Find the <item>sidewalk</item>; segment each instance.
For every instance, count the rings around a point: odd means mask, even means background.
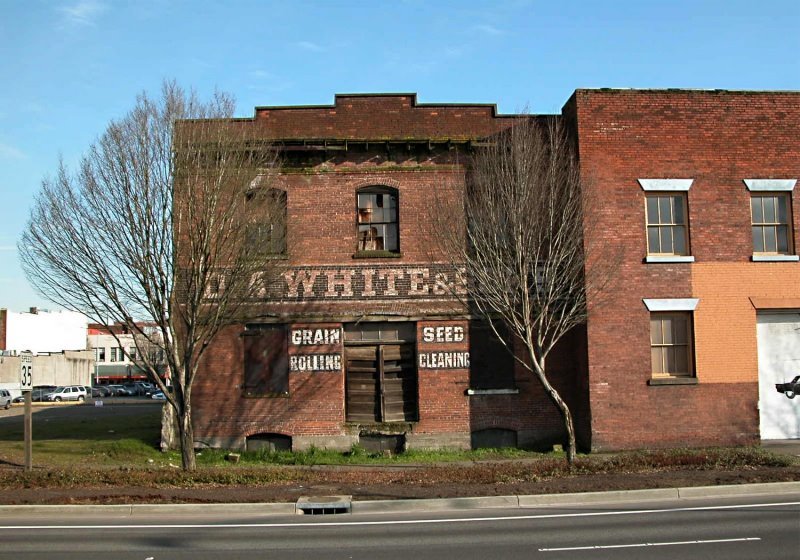
[[[766,440],[761,442],[761,447],[766,450],[775,453],[800,457],[800,439],[794,439],[790,440]]]

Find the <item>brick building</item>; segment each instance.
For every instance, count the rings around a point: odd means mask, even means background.
[[[323,446],[346,449],[355,443],[395,447],[548,446],[563,440],[559,416],[534,379],[520,370],[449,293],[457,274],[439,252],[430,218],[435,196],[459,196],[465,181],[464,161],[473,144],[513,124],[516,116],[497,115],[493,105],[421,105],[413,94],[338,95],[331,106],[257,108],[253,118],[236,121],[283,148],[284,168],[270,187],[286,203],[286,243],[274,249],[287,263],[281,300],[265,302],[263,319],[223,330],[201,365],[193,395],[196,444],[234,448]],[[590,216],[603,240],[619,253],[622,264],[602,305],[593,306],[587,325],[568,336],[549,360],[552,376],[574,412],[579,443],[584,448],[632,448],[645,446],[744,443],[775,436],[800,437],[798,405],[774,391],[773,381],[800,364],[797,228],[795,182],[799,174],[800,94],[696,91],[577,90],[559,116],[572,131],[584,175],[599,187],[601,205]]]
[[[603,205],[591,218],[600,222],[596,230],[620,251],[623,266],[610,289],[611,300],[591,314],[588,322],[589,384],[592,446],[596,448],[747,443],[763,438],[800,438],[800,405],[777,392],[774,385],[800,374],[800,266],[797,255],[798,205],[796,181],[800,175],[800,94],[793,92],[578,90],[567,103],[562,114],[575,123],[582,171],[601,187]]]

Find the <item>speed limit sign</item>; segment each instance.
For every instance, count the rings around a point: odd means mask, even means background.
[[[20,387],[23,392],[32,390],[32,380],[33,362],[31,353],[26,352],[20,355],[21,360],[20,375]]]

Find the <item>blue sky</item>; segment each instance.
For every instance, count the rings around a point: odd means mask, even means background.
[[[553,1],[524,0],[470,1],[417,0],[281,1],[68,0],[64,1],[0,0],[0,306],[19,312],[31,306],[54,308],[32,291],[19,267],[16,246],[42,178],[55,172],[59,156],[72,165],[111,120],[124,114],[140,91],[157,92],[163,78],[174,78],[205,96],[217,88],[236,96],[239,116],[251,116],[256,105],[331,104],[335,93],[368,92],[418,92],[420,102],[495,102],[502,113],[526,108],[535,113],[558,112],[575,88],[592,87],[752,89],[800,89],[800,1]]]

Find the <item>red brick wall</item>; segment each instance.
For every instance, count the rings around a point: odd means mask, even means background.
[[[507,395],[473,395],[470,401],[471,430],[476,431],[489,428],[499,428],[517,431],[520,444],[546,449],[553,445],[566,443],[566,433],[560,412],[546,393],[535,374],[520,364],[515,365],[515,384],[520,393]],[[549,355],[546,364],[548,379],[565,400],[573,416],[578,446],[583,449],[588,449],[588,424],[587,420],[588,396],[586,389],[586,355],[585,332],[581,327],[569,333],[560,341]],[[519,340],[514,349],[523,360],[526,352]]]
[[[241,388],[244,378],[243,367],[244,359],[241,338],[242,327],[229,327],[220,333],[204,359],[193,391],[195,439],[200,442],[211,437],[233,438],[261,433],[279,433],[289,435],[341,435],[344,419],[344,372],[289,372],[289,397],[243,397]]]
[[[366,265],[373,263],[393,264],[430,262],[438,250],[430,223],[430,213],[434,211],[434,191],[446,192],[462,188],[464,177],[463,168],[446,166],[441,170],[432,166],[426,170],[380,169],[368,164],[357,168],[345,165],[334,167],[330,171],[310,174],[286,173],[277,181],[287,191],[288,221],[287,239],[290,264],[297,265],[325,264]],[[356,223],[356,193],[361,188],[374,185],[385,185],[395,188],[398,192],[400,248],[402,258],[374,259],[354,259],[357,246]]]
[[[419,381],[419,423],[415,431],[423,433],[450,432],[470,433],[470,401],[465,392],[469,387],[469,370],[462,368],[426,368],[418,367]],[[419,321],[417,325],[417,354],[446,352],[453,353],[469,352],[468,321]],[[424,342],[423,331],[426,327],[460,327],[466,335],[461,342]]]
[[[591,215],[608,247],[621,257],[622,264],[606,294],[608,300],[591,311],[588,324],[589,379],[591,398],[592,445],[596,448],[613,448],[754,441],[758,436],[756,371],[750,371],[745,380],[726,384],[722,371],[697,370],[698,386],[651,387],[646,384],[650,377],[649,314],[641,299],[699,297],[693,290],[692,268],[712,262],[748,263],[752,254],[748,192],[742,180],[746,178],[800,178],[800,144],[796,139],[800,123],[800,95],[793,93],[763,93],[703,91],[634,91],[578,90],[563,112],[576,117],[582,172],[598,186],[601,203]],[[694,182],[688,194],[691,245],[697,264],[643,264],[646,253],[644,195],[637,178],[694,178]],[[702,297],[694,318],[697,324],[708,325],[714,332],[695,332],[697,342],[708,336],[725,337],[725,314],[707,320]],[[800,228],[799,189],[793,195],[795,232]],[[769,264],[756,269],[761,282],[769,282]],[[733,340],[727,353],[740,351]],[[707,290],[701,295],[706,299],[715,297]],[[781,263],[783,267],[797,267],[797,263]],[[695,352],[706,351],[699,344]]]
[[[337,95],[333,106],[289,107],[266,107],[256,108],[254,123],[263,129],[264,135],[271,138],[288,139],[362,139],[375,140],[398,139],[468,139],[486,136],[510,124],[514,116],[497,116],[495,105],[454,105],[418,104],[414,94],[382,95]]]

